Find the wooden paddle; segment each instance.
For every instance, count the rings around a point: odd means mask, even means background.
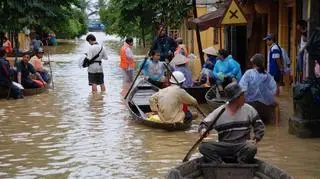
[[[225,110],[225,108],[224,106],[215,118],[210,124],[206,130],[201,136],[198,140],[192,147],[188,152],[185,157],[184,156],[183,162],[187,162],[190,158],[192,154],[194,151],[202,141],[208,134],[211,129],[212,131],[213,126],[217,121]]]
[[[48,48],[48,60],[50,72],[52,84],[53,91],[54,89],[54,82],[52,70],[50,56],[50,52]],[[48,83],[47,85],[49,85]]]
[[[143,68],[148,58],[149,57],[145,57],[145,58],[138,72],[138,73],[135,78],[129,89],[124,98],[125,100],[127,98],[135,83]]]
[[[179,85],[180,84],[173,74],[172,72],[166,63],[164,63],[164,67],[165,66],[167,70],[177,83]],[[195,106],[195,107],[204,118],[206,117],[206,116],[203,111],[198,107],[200,106]]]

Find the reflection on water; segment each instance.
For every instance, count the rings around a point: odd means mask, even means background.
[[[107,89],[105,93],[90,94],[91,89],[87,84],[87,73],[85,69],[78,69],[77,60],[81,54],[86,52],[88,45],[82,38],[75,44],[63,44],[57,47],[50,47],[51,60],[59,63],[53,63],[55,89],[43,94],[25,98],[24,100],[0,100],[0,178],[15,178],[19,177],[28,178],[44,177],[53,178],[92,178],[138,178],[163,177],[168,169],[179,164],[186,153],[198,138],[194,125],[193,130],[186,132],[168,132],[152,129],[136,124],[129,120],[130,116],[121,98],[131,84],[122,85],[122,75],[118,65],[118,49],[121,44],[114,38],[105,42],[109,57],[109,61],[104,61],[105,79]],[[259,145],[259,152],[258,157],[277,165],[298,178],[308,178],[320,176],[320,157],[319,153],[320,145],[320,139],[299,139],[287,133],[287,119],[290,115],[291,103],[284,97],[280,98],[282,109],[281,113],[282,121],[280,127],[267,126],[266,134],[263,140]],[[100,42],[110,38],[101,33],[96,33]],[[209,109],[203,106],[208,113]],[[195,120],[195,124],[200,122]]]

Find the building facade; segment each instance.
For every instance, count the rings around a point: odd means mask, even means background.
[[[182,38],[184,38],[191,52],[199,55],[197,48],[197,43],[195,36],[195,28],[189,25],[191,20],[201,26],[201,23],[207,23],[212,28],[207,28],[201,29],[201,43],[204,48],[211,46],[213,46],[218,49],[221,48],[229,49],[234,57],[241,65],[243,71],[251,66],[249,58],[256,53],[263,53],[267,59],[268,48],[262,39],[266,34],[271,33],[275,35],[276,40],[281,47],[285,49],[289,56],[291,61],[291,68],[293,77],[297,76],[296,70],[297,62],[297,56],[301,39],[301,35],[297,28],[297,22],[300,20],[304,20],[308,22],[308,37],[317,26],[318,28],[320,23],[319,16],[320,9],[319,6],[320,2],[317,0],[236,0],[239,6],[246,17],[247,23],[243,25],[221,25],[222,16],[221,13],[209,12],[208,10],[208,6],[198,5],[197,9],[199,17],[197,20],[192,20],[192,16],[190,15],[185,19],[185,23],[182,25],[181,30]],[[304,77],[309,75],[312,63],[305,59]],[[217,12],[222,8],[226,9],[231,1],[227,0],[222,3],[213,5],[213,6],[217,7]]]

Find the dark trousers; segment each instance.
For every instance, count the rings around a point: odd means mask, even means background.
[[[258,101],[255,101],[247,103],[249,104],[256,109],[260,117],[265,124],[267,124],[273,121],[274,119],[273,120],[274,114],[274,110],[275,106],[273,105],[266,105]]]
[[[39,72],[39,73],[44,81],[47,83],[51,80],[51,79],[50,75],[46,72]]]
[[[0,83],[0,88],[1,90],[5,90],[5,91],[9,90],[11,91],[7,93],[11,95],[8,97],[12,97],[16,99],[21,98],[23,98],[23,94],[21,90],[16,86],[12,84],[6,85],[1,85]]]
[[[185,114],[184,123],[188,124],[192,122],[193,115],[192,114],[190,111],[189,111],[185,112]]]
[[[22,86],[27,89],[34,88],[40,88],[40,86],[35,82],[30,79],[26,79],[28,80],[23,80],[22,82]]]
[[[200,152],[205,158],[208,162],[214,162],[218,164],[223,162],[224,159],[232,158],[237,160],[240,163],[249,163],[253,160],[255,155],[257,152],[257,147],[253,144],[249,142],[239,143],[216,142],[215,142],[205,142],[201,144],[200,143],[199,150]]]

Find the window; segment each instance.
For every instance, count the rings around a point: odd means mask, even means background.
[[[214,28],[213,33],[213,44],[219,44],[219,29],[218,28]]]

